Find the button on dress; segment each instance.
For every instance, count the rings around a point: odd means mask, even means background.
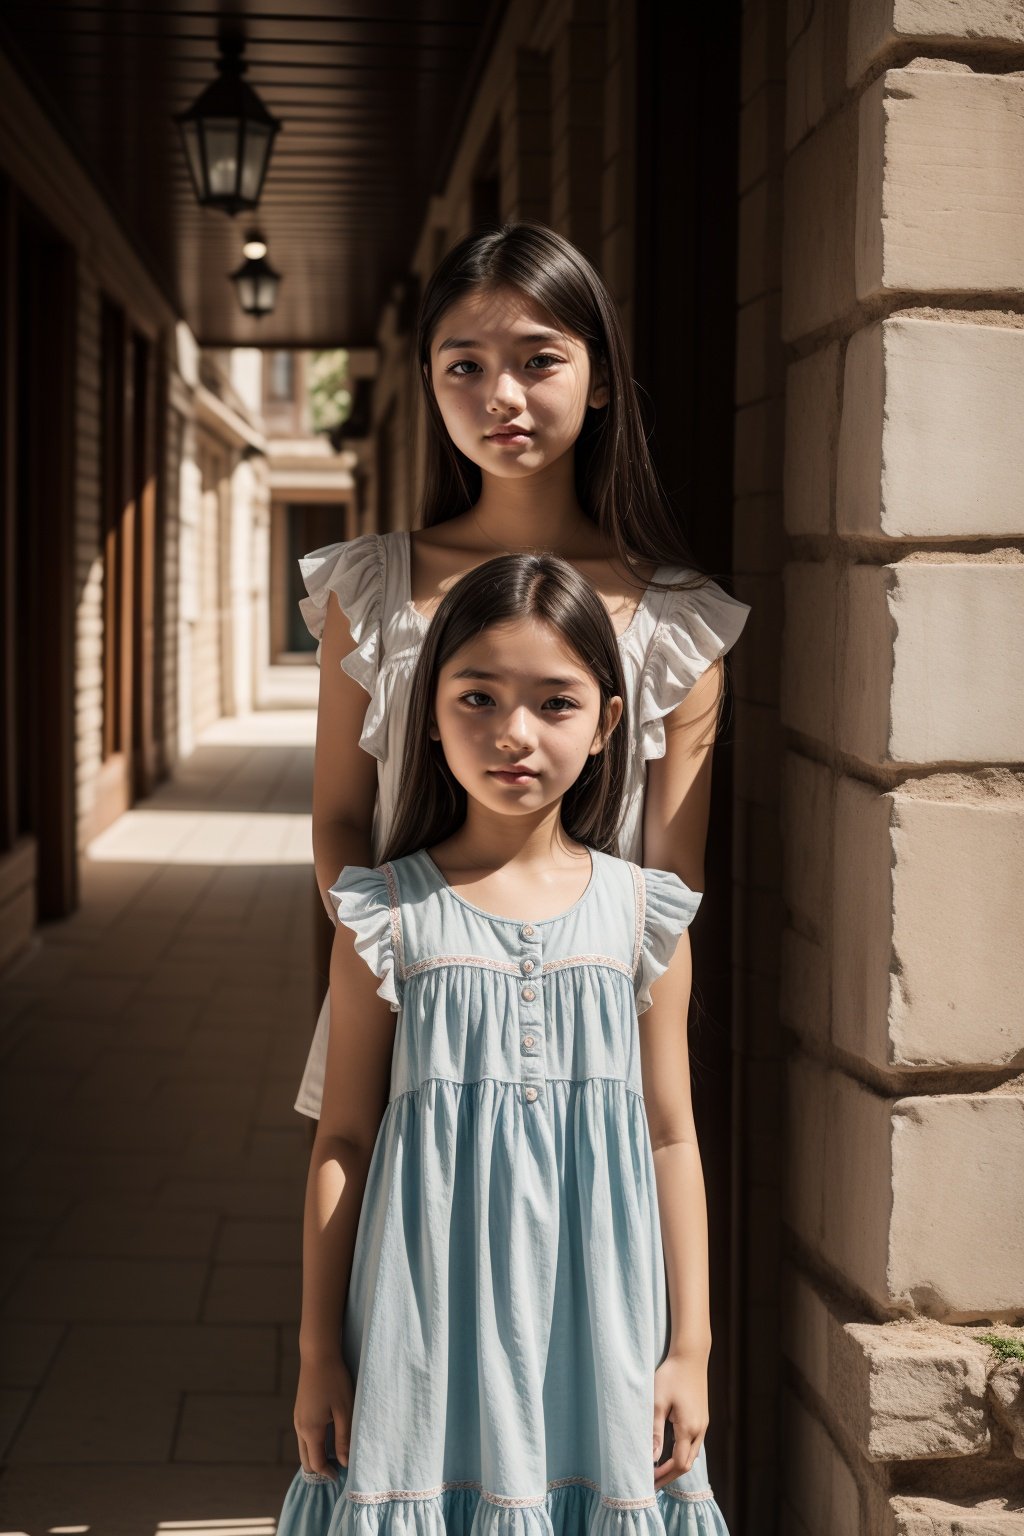
[[[388,1100],[369,1166],[342,1323],[341,1349],[356,1386],[348,1463],[335,1481],[299,1468],[283,1501],[280,1536],[729,1536],[707,1480],[703,1445],[690,1471],[655,1493],[652,1452],[654,1371],[669,1347],[669,1315],[655,1172],[643,1095],[638,1019],[701,899],[676,876],[590,849],[591,873],[585,892],[567,912],[526,922],[490,914],[453,890],[425,849],[375,869],[347,866],[331,891],[332,901],[397,1017]]]

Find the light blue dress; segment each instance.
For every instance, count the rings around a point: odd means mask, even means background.
[[[707,1481],[704,1447],[688,1473],[655,1493],[652,1451],[654,1373],[670,1343],[667,1292],[653,1157],[643,1095],[638,1019],[701,899],[677,877],[590,848],[591,880],[577,903],[558,916],[526,922],[489,914],[453,890],[425,849],[375,869],[347,865],[330,893],[338,914],[397,1015],[389,1096],[366,1179],[340,1344],[355,1385],[348,1468],[331,1459],[338,1481],[298,1469],[285,1498],[278,1530],[288,1536],[729,1536]]]

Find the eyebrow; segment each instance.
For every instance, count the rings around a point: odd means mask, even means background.
[[[465,667],[451,674],[452,679],[464,679],[490,681],[502,681],[503,674],[486,671],[470,667]],[[566,677],[548,677],[531,679],[536,686],[579,687],[584,685],[584,679],[574,676]]]
[[[472,339],[446,338],[439,346],[438,351],[472,349],[483,349],[484,343]],[[514,338],[516,343],[531,343],[560,342],[562,339],[558,332],[542,331],[529,334],[521,335]]]

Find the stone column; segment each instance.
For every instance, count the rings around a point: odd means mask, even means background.
[[[793,1034],[787,1115],[784,1528],[815,1536],[907,1536],[1024,1531],[1021,1361],[1002,1365],[987,1336],[1024,1340],[1024,1015],[1020,1002],[1024,980],[1024,548],[1024,91],[1021,7],[875,0],[826,5],[789,5],[781,332],[787,351],[784,494],[787,550],[782,687],[786,931],[783,939],[782,1012]]]

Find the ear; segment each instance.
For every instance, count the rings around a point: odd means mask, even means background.
[[[432,717],[429,724],[429,736],[431,740],[440,741],[440,734],[435,721]]]
[[[620,721],[623,710],[623,702],[621,697],[616,695],[608,700],[605,729],[602,731],[600,727],[595,733],[589,753],[595,755],[604,749],[605,745]]]

